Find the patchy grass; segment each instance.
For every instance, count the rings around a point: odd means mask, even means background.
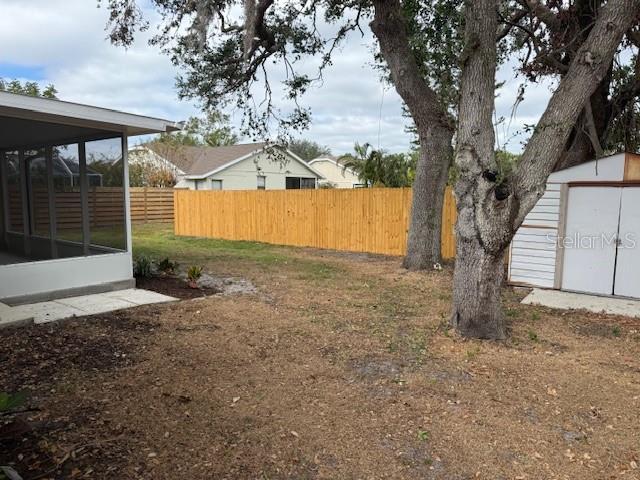
[[[27,390],[30,406],[40,409],[26,415],[37,427],[23,442],[0,446],[0,464],[18,463],[30,479],[59,464],[50,478],[221,479],[384,479],[492,479],[637,478],[640,459],[640,325],[636,320],[579,312],[563,312],[518,304],[523,292],[505,288],[504,299],[511,335],[504,343],[461,339],[448,326],[451,271],[417,273],[401,270],[399,259],[239,242],[175,237],[167,227],[147,226],[134,229],[135,250],[158,259],[168,257],[184,265],[197,264],[215,275],[245,277],[258,286],[258,294],[214,297],[144,308],[49,326],[0,332],[5,349],[0,353],[0,390]]]

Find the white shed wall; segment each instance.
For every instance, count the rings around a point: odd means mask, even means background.
[[[562,184],[548,182],[546,192],[527,216],[512,240],[509,267],[509,280],[513,283],[552,288],[554,284],[556,259],[556,244],[559,226],[561,204],[560,200]]]

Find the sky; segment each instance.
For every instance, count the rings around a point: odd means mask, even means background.
[[[146,35],[139,35],[134,45],[128,49],[112,46],[106,38],[105,27],[108,15],[106,8],[97,8],[97,0],[0,0],[0,46],[0,78],[37,81],[42,84],[54,84],[61,99],[179,121],[201,113],[192,101],[179,101],[175,87],[175,79],[178,72],[157,48],[148,45]],[[312,88],[303,99],[302,104],[312,109],[312,126],[301,136],[330,147],[334,155],[352,151],[354,142],[367,143],[390,152],[401,152],[409,149],[412,138],[405,130],[410,121],[402,116],[402,102],[392,86],[383,84],[372,65],[374,38],[365,30],[365,37],[354,33],[334,56],[334,65],[325,73],[323,84]],[[525,124],[534,124],[543,111],[549,96],[550,85],[538,85],[528,88],[526,97],[512,116],[513,106],[521,79],[514,76],[512,65],[506,64],[498,74],[498,80],[506,82],[496,98],[496,116],[508,119],[497,129],[498,144],[513,152],[519,152],[526,137],[517,134]],[[158,19],[144,1],[146,17],[154,24]],[[241,114],[230,109],[232,125],[239,126]],[[286,110],[289,105],[285,99],[277,97],[274,102]]]

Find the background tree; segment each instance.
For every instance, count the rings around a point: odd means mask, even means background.
[[[183,129],[177,132],[160,134],[156,141],[163,144],[177,146],[181,145],[194,146],[209,146],[214,147],[221,146],[232,145],[238,142],[238,138],[229,124],[229,116],[217,111],[210,111],[204,118],[190,117],[185,123]]]
[[[464,35],[453,51],[459,70],[457,117],[454,123],[446,98],[439,95],[431,78],[425,76],[412,34],[417,14],[405,9],[410,3],[397,0],[366,0],[305,2],[262,0],[244,0],[244,15],[237,15],[232,1],[202,0],[195,2],[153,1],[166,22],[153,43],[164,45],[184,73],[177,84],[183,96],[200,99],[207,108],[232,100],[247,113],[246,127],[254,131],[268,132],[271,119],[282,129],[307,127],[310,113],[295,101],[314,83],[311,76],[299,73],[296,68],[303,56],[316,55],[320,58],[319,79],[337,45],[351,31],[361,29],[361,20],[367,19],[377,40],[391,80],[414,120],[421,146],[408,247],[418,245],[417,251],[409,251],[404,264],[409,267],[421,267],[426,259],[439,256],[439,239],[429,237],[440,224],[442,197],[452,156],[452,139],[455,132],[457,180],[455,186],[458,213],[452,323],[464,335],[486,338],[501,338],[506,334],[500,304],[500,289],[504,271],[504,253],[519,225],[544,192],[547,177],[563,158],[576,125],[591,98],[605,78],[624,40],[636,32],[640,0],[608,0],[587,19],[588,32],[568,36],[551,51],[539,48],[546,26],[532,32],[521,46],[527,54],[524,61],[554,61],[555,54],[566,60],[566,70],[561,76],[543,116],[533,128],[521,159],[509,175],[503,175],[496,159],[492,116],[495,108],[496,68],[503,45],[521,30],[520,21],[527,18],[536,25],[554,22],[542,0],[511,1],[487,0],[448,3],[456,12],[443,18],[459,22]],[[114,43],[131,43],[136,26],[140,26],[140,11],[135,8],[135,0],[111,0],[111,35]],[[272,103],[268,64],[274,63],[286,69],[285,95],[295,102],[289,115],[279,115]],[[326,39],[317,23],[320,18],[338,28]],[[254,86],[262,84],[267,94],[263,101],[253,101]],[[430,42],[423,49],[435,58],[444,45]],[[417,2],[420,8],[435,2]]]
[[[304,139],[293,139],[288,144],[288,149],[301,158],[306,161],[310,161],[321,156],[331,155],[330,147],[321,145],[317,142]]]
[[[140,162],[130,163],[129,170],[130,187],[147,187],[170,188],[175,186],[177,180],[174,172],[170,169],[148,161],[138,161]]]
[[[55,99],[58,92],[51,83],[42,89],[37,82],[27,81],[23,83],[16,79],[12,80],[7,80],[0,78],[0,91],[6,91],[6,92],[32,96]]]
[[[410,179],[412,170],[415,166],[411,156],[403,154],[385,154],[384,151],[373,149],[369,143],[361,144],[356,143],[354,147],[354,154],[348,154],[339,158],[339,163],[343,166],[343,171],[348,169],[354,172],[362,182],[374,187],[407,187],[411,184]]]

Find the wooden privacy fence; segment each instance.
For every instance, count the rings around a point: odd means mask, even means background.
[[[149,223],[153,222],[160,223],[169,223],[174,221],[174,191],[172,188],[130,187],[131,215],[132,223]]]
[[[363,188],[357,189],[283,190],[251,191],[204,191],[178,190],[174,191],[175,215],[175,231],[177,235],[264,242],[275,244],[394,255],[405,255],[411,204],[411,189]],[[453,231],[456,215],[454,199],[451,190],[447,188],[443,213],[442,252],[443,258],[453,258],[455,254],[455,244]]]

